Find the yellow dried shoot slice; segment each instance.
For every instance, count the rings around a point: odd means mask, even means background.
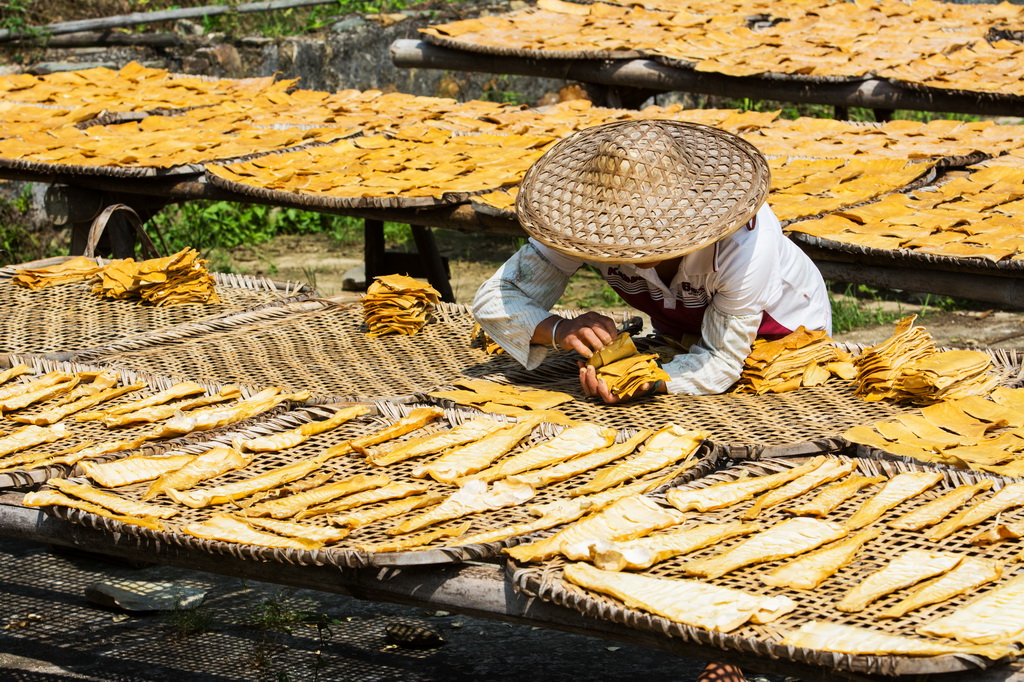
[[[76,376],[71,376],[70,378],[52,385],[10,397],[0,401],[0,412],[8,412],[21,409],[37,402],[43,402],[70,392],[81,380]]]
[[[849,474],[856,466],[855,462],[831,459],[824,462],[814,470],[805,474],[781,487],[770,490],[756,500],[754,504],[741,517],[748,520],[755,518],[765,509],[772,507],[801,495],[825,483],[832,482]]]
[[[501,422],[489,419],[475,419],[450,429],[407,441],[385,451],[372,453],[367,456],[369,463],[378,466],[386,466],[417,457],[434,454],[450,448],[461,446],[477,441],[486,436],[513,426],[512,422]]]
[[[55,424],[51,426],[43,426],[29,425],[18,429],[12,433],[0,438],[0,463],[9,455],[40,445],[54,442],[72,435],[64,424]]]
[[[973,654],[996,660],[1015,654],[1015,648],[1008,646],[968,646],[899,635],[892,635],[876,630],[830,622],[815,621],[802,624],[798,630],[791,631],[781,640],[781,644],[813,650],[837,652],[844,654],[877,656],[881,655],[936,656],[951,654]]]
[[[579,474],[609,463],[630,454],[652,435],[652,430],[643,429],[623,443],[616,444],[579,457],[547,467],[512,476],[507,480],[521,482],[536,488],[565,480]]]
[[[368,447],[399,437],[424,426],[428,423],[442,417],[443,409],[432,408],[416,408],[407,415],[396,422],[379,431],[360,438],[349,440],[348,447],[365,455]]]
[[[252,462],[254,456],[236,451],[232,448],[214,447],[196,456],[179,468],[165,472],[149,487],[142,497],[145,501],[173,489],[179,491],[187,490],[203,481],[213,478],[227,472],[243,468]]]
[[[195,455],[144,456],[140,455],[103,463],[85,461],[80,465],[87,476],[101,486],[110,488],[123,486],[154,479],[172,471],[176,471],[195,459]]]
[[[943,476],[940,472],[904,472],[890,479],[881,490],[861,506],[845,524],[851,531],[872,524],[887,512],[942,480]]]
[[[28,493],[22,498],[22,505],[31,507],[52,506],[62,506],[79,510],[126,524],[135,525],[158,531],[166,530],[164,526],[157,518],[146,516],[128,516],[114,513],[102,506],[79,499],[73,498],[52,490],[41,490]]]
[[[326,432],[335,428],[354,418],[369,413],[369,407],[362,405],[355,405],[338,410],[328,419],[311,422],[291,430],[271,435],[249,439],[237,439],[233,444],[234,448],[242,451],[247,450],[259,452],[270,452],[279,451],[297,446],[312,437]]]
[[[736,536],[750,534],[761,529],[760,524],[731,521],[723,523],[707,523],[685,529],[668,532],[627,541],[600,541],[592,547],[590,559],[599,569],[612,571],[633,570],[643,570],[669,558],[687,554]]]
[[[544,417],[537,415],[522,418],[511,428],[501,430],[466,445],[454,448],[441,456],[414,469],[412,475],[418,478],[429,476],[439,482],[451,483],[467,475],[479,472],[511,450],[530,434]]]
[[[962,561],[963,555],[912,549],[901,554],[884,567],[861,580],[854,588],[850,590],[836,606],[839,611],[850,613],[861,611],[877,599],[925,580],[950,571]]]
[[[307,540],[324,545],[335,543],[343,539],[350,533],[350,529],[315,525],[271,519],[234,516],[234,518],[260,530],[270,531],[283,536]]]
[[[1014,483],[1005,486],[990,498],[978,502],[938,525],[934,526],[925,533],[925,537],[934,541],[940,541],[962,529],[974,526],[1006,510],[1024,505],[1024,483]]]
[[[761,581],[769,586],[806,590],[814,589],[840,569],[853,561],[857,553],[863,545],[879,536],[883,530],[877,527],[863,530],[855,535],[850,535],[799,557],[761,576]]]
[[[200,384],[193,382],[184,382],[176,384],[170,388],[145,398],[137,400],[104,410],[93,411],[76,415],[75,420],[79,422],[98,420],[110,416],[114,416],[128,413],[169,402],[173,400],[206,391]]]
[[[814,458],[803,464],[775,474],[718,483],[703,488],[690,490],[670,490],[667,494],[667,501],[681,511],[697,510],[703,512],[721,509],[751,498],[757,494],[783,485],[818,468],[826,459],[820,456]]]
[[[118,514],[126,516],[147,516],[164,519],[174,516],[180,513],[175,509],[131,500],[112,493],[100,490],[88,484],[82,483],[77,483],[64,479],[52,479],[48,484],[64,493],[104,507]]]
[[[615,441],[616,435],[615,430],[590,423],[582,423],[566,428],[553,438],[536,445],[475,474],[467,478],[488,482],[534,469],[540,468],[554,464],[607,447]]]
[[[954,612],[917,628],[919,634],[930,636],[951,638],[959,642],[982,645],[1019,642],[1024,634],[1024,619],[1020,607],[1024,594],[1024,575],[1018,575]]]
[[[822,518],[844,502],[853,497],[863,488],[884,482],[887,478],[880,476],[870,477],[858,475],[853,475],[842,481],[834,483],[823,490],[813,499],[795,507],[782,508],[782,511],[797,516],[813,516]]]
[[[374,553],[396,552],[420,548],[439,539],[462,536],[468,531],[473,522],[467,521],[458,525],[447,528],[442,528],[384,543],[364,544],[357,544],[356,547],[362,551]]]
[[[574,496],[595,493],[685,460],[692,467],[696,462],[692,455],[710,434],[703,431],[688,431],[674,424],[668,424],[657,432],[647,441],[638,454],[622,461],[615,466],[595,475],[591,481],[573,490],[570,494]]]
[[[282,466],[253,477],[209,488],[185,492],[180,492],[173,488],[167,488],[163,491],[176,502],[197,509],[226,503],[294,481],[311,473],[322,466],[320,459],[309,459]]]
[[[15,378],[24,374],[31,373],[32,369],[27,365],[23,363],[19,363],[19,364],[9,368],[0,373],[0,386]]]
[[[284,497],[255,504],[247,509],[247,515],[256,517],[269,516],[276,519],[288,518],[296,515],[310,507],[328,502],[347,495],[385,486],[392,481],[385,475],[368,475],[360,474],[342,480]]]
[[[998,579],[1002,572],[1002,562],[974,557],[965,557],[954,569],[922,585],[901,601],[878,614],[878,618],[899,618],[914,610],[925,606],[942,602]]]
[[[4,386],[0,389],[0,401],[4,401],[15,397],[25,393],[30,393],[54,386],[68,381],[76,377],[74,375],[64,372],[54,371],[28,381]]]
[[[124,386],[103,390],[70,403],[32,415],[13,415],[10,419],[23,423],[41,425],[54,424],[67,416],[120,396],[146,387],[145,382],[137,382]]]
[[[318,549],[323,543],[305,539],[293,538],[287,538],[274,534],[255,529],[246,522],[226,514],[217,514],[201,522],[197,522],[186,525],[182,530],[187,534],[202,539],[287,549],[308,550]]]
[[[383,501],[425,493],[428,489],[421,485],[404,482],[392,482],[382,486],[362,491],[325,504],[309,507],[294,516],[299,520],[325,514],[335,513],[356,507],[372,504]]]
[[[974,484],[967,484],[958,487],[916,509],[909,512],[888,523],[890,527],[908,530],[917,530],[937,524],[979,492],[991,489],[993,482],[989,478]]]
[[[473,514],[514,506],[525,503],[535,495],[535,491],[531,486],[503,481],[497,481],[489,490],[487,483],[477,480],[468,482],[440,504],[419,515],[409,519],[397,526],[386,531],[387,535],[397,535],[415,531],[431,525]]]
[[[225,387],[215,394],[167,404],[160,403],[125,412],[90,413],[90,421],[93,414],[99,414],[94,418],[102,420],[107,429],[139,423],[150,423],[163,420],[173,416],[177,413],[235,399],[241,397],[241,389],[237,386],[231,385]]]
[[[285,402],[303,402],[309,398],[309,392],[301,392],[294,394],[280,394],[280,388],[266,389],[247,399],[241,400],[234,405],[204,409],[176,416],[153,428],[150,434],[154,437],[163,437],[174,436],[209,430],[248,419]]]
[[[388,502],[344,515],[328,517],[328,521],[333,525],[348,527],[356,529],[378,521],[403,515],[411,511],[438,504],[446,497],[441,493],[426,493],[394,499]]]

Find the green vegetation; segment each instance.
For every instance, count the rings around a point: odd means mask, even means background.
[[[214,620],[213,612],[204,605],[188,608],[183,608],[177,603],[174,609],[164,614],[164,622],[171,628],[176,639],[183,639],[193,636],[203,634],[210,631]]]
[[[340,246],[363,243],[363,223],[361,219],[290,208],[230,202],[195,201],[169,207],[153,218],[150,224],[156,227],[155,241],[165,253],[172,253],[189,246],[201,251],[216,269],[221,270],[227,267],[227,250],[242,245],[260,245],[281,234],[326,234]],[[408,224],[385,223],[385,241],[391,245],[404,245],[412,240]]]
[[[902,317],[902,311],[900,306],[896,311],[886,311],[882,304],[885,299],[878,291],[865,285],[858,285],[848,284],[839,296],[834,295],[832,290],[828,293],[832,307],[833,334],[840,334],[861,327],[880,324],[892,323]]]
[[[67,246],[56,232],[51,229],[42,228],[35,232],[26,227],[30,222],[30,213],[32,205],[31,186],[25,185],[20,195],[13,199],[0,199],[0,263],[19,263],[59,255],[66,252]]]

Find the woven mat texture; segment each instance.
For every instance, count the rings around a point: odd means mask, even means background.
[[[380,544],[405,537],[385,535],[386,530],[423,512],[418,510],[363,526],[335,545],[315,551],[280,549],[199,539],[181,532],[181,528],[190,523],[204,520],[217,513],[236,512],[240,508],[231,504],[199,509],[176,504],[165,495],[149,502],[177,509],[182,513],[166,521],[169,531],[157,532],[65,508],[48,508],[61,518],[103,530],[157,540],[183,547],[253,559],[299,564],[352,566],[447,562],[496,556],[503,547],[518,544],[519,538],[485,544],[460,546],[451,539],[441,539],[423,549],[396,553],[367,553],[356,548],[357,543]],[[377,413],[352,420],[333,430],[313,437],[302,444],[281,452],[258,453],[254,462],[244,469],[222,475],[215,480],[218,485],[249,478],[281,466],[321,454],[326,449],[347,440],[379,431],[416,407],[377,402]],[[562,482],[542,487],[530,501],[516,507],[481,513],[427,527],[409,535],[440,528],[455,527],[468,520],[473,521],[468,533],[477,533],[534,520],[525,507],[562,499],[581,479],[588,480],[596,472],[611,467],[613,463]],[[223,430],[215,437],[175,450],[171,454],[204,452],[214,446],[227,446],[238,435],[249,438],[278,433],[333,414],[334,406],[322,405],[299,409],[240,430]],[[426,459],[414,459],[384,467],[372,466],[359,453],[332,458],[323,467],[336,473],[332,481],[360,474],[387,474],[393,482],[421,483],[432,492],[452,494],[458,486],[412,477],[412,469]],[[412,438],[447,429],[477,415],[459,410],[445,410],[445,417],[391,442],[400,443]],[[700,463],[678,477],[678,481],[689,480],[713,469],[722,452],[721,447],[705,441],[696,452]],[[505,457],[514,455],[557,434],[563,427],[543,423]],[[131,499],[139,499],[149,486],[148,482],[117,488],[117,493]],[[307,518],[303,522],[324,528],[329,524],[323,515]],[[666,472],[653,472],[638,480],[656,480]],[[620,443],[636,431],[622,431],[617,435]],[[201,484],[191,490],[202,490],[207,484]]]
[[[0,353],[46,353],[64,351],[79,351],[185,324],[209,320],[243,311],[307,298],[316,293],[307,285],[275,283],[265,279],[215,273],[215,288],[222,302],[213,304],[189,304],[155,307],[136,300],[112,300],[101,298],[91,292],[91,285],[83,282],[71,282],[34,291],[13,284],[9,278],[13,273],[13,268],[4,268],[0,275]]]
[[[151,335],[143,341],[115,345],[75,359],[103,362],[172,376],[283,386],[290,390],[310,390],[322,402],[374,399],[412,394],[446,384],[462,374],[481,375],[511,367],[516,362],[503,355],[489,355],[469,340],[474,322],[468,307],[443,303],[436,308],[432,320],[414,335],[367,336],[361,304],[336,305],[308,302],[212,322],[198,336],[173,333]]]
[[[917,636],[913,629],[954,611],[976,596],[975,592],[916,610],[898,619],[879,619],[878,614],[908,595],[905,589],[876,601],[859,613],[843,613],[833,607],[848,591],[908,549],[961,553],[1008,561],[1001,579],[980,589],[987,590],[1008,580],[1017,572],[1012,561],[1020,549],[1016,542],[1003,542],[983,549],[969,545],[969,539],[991,523],[959,531],[939,543],[923,538],[923,531],[906,531],[886,527],[882,535],[861,548],[856,560],[814,589],[806,591],[768,587],[758,577],[787,562],[780,560],[742,568],[706,582],[763,595],[783,594],[799,603],[798,609],[775,621],[764,625],[746,625],[726,635],[678,624],[628,608],[614,598],[585,590],[563,579],[561,558],[541,565],[510,565],[516,586],[534,595],[580,611],[588,615],[697,642],[779,658],[786,658],[857,672],[885,674],[941,671],[933,667],[938,660],[947,660],[950,670],[960,668],[965,661],[969,667],[991,665],[989,660],[972,657],[913,658],[893,656],[855,656],[796,649],[777,644],[789,630],[813,619],[871,628],[895,635]],[[930,489],[887,512],[876,524],[883,524],[963,484],[976,482],[986,475],[949,468],[857,457],[855,474],[892,476],[903,471],[941,470],[945,478]],[[751,475],[757,476],[789,469],[806,459],[772,459],[759,462],[737,463],[679,488],[694,489]],[[739,544],[744,538],[739,536],[684,556],[663,561],[642,573],[663,578],[688,578],[679,566],[689,560],[709,557]],[[685,525],[736,520],[753,504],[748,501],[715,512],[690,512]],[[880,488],[868,487],[827,515],[824,520],[843,523]],[[765,528],[792,517],[780,510],[788,505],[782,504],[762,512],[757,518]],[[1024,507],[1001,514],[1001,523],[1024,520]],[[990,476],[997,490],[1012,479]],[[821,487],[794,500],[798,502],[809,500]],[[992,496],[992,491],[975,496],[974,501]],[[669,507],[662,495],[651,496]]]
[[[79,363],[61,362],[24,355],[11,356],[12,366],[21,362],[32,368],[34,373],[19,376],[4,386],[28,382],[50,371],[76,372],[103,369],[114,372],[118,377],[117,387],[140,381],[147,383],[146,387],[100,404],[90,410],[107,409],[147,397],[170,387],[176,382],[167,378],[145,373],[85,365]],[[48,444],[44,444],[21,452],[37,454],[57,453],[87,442],[98,444],[124,439],[136,438],[153,428],[154,424],[138,424],[109,430],[99,421],[76,422],[72,414],[62,420],[72,435]],[[22,487],[57,477],[67,476],[73,467],[67,465],[55,464],[50,466],[33,468],[0,468],[0,489]],[[207,436],[201,434],[190,434],[175,438],[166,438],[152,441],[134,453],[160,454],[173,444],[179,444]],[[57,405],[59,398],[34,404],[12,414],[36,414]],[[4,418],[0,423],[0,437],[9,435],[26,425]],[[128,451],[99,456],[92,461],[107,461],[127,456]],[[206,387],[206,395],[212,395],[220,390],[220,385],[198,382]],[[242,386],[242,396],[251,395],[255,390]]]

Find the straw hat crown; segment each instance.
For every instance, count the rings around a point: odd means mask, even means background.
[[[551,248],[588,261],[631,262],[665,260],[693,252],[732,233],[754,216],[766,198],[771,177],[765,158],[749,143],[731,134],[708,126],[663,120],[637,120],[600,125],[580,131],[559,142],[531,167],[522,182],[516,204],[517,217],[530,235]]]

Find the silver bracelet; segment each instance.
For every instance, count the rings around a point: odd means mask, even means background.
[[[552,348],[556,351],[562,350],[557,346],[556,340],[555,333],[559,324],[566,319],[559,316],[551,329],[551,342]]]

